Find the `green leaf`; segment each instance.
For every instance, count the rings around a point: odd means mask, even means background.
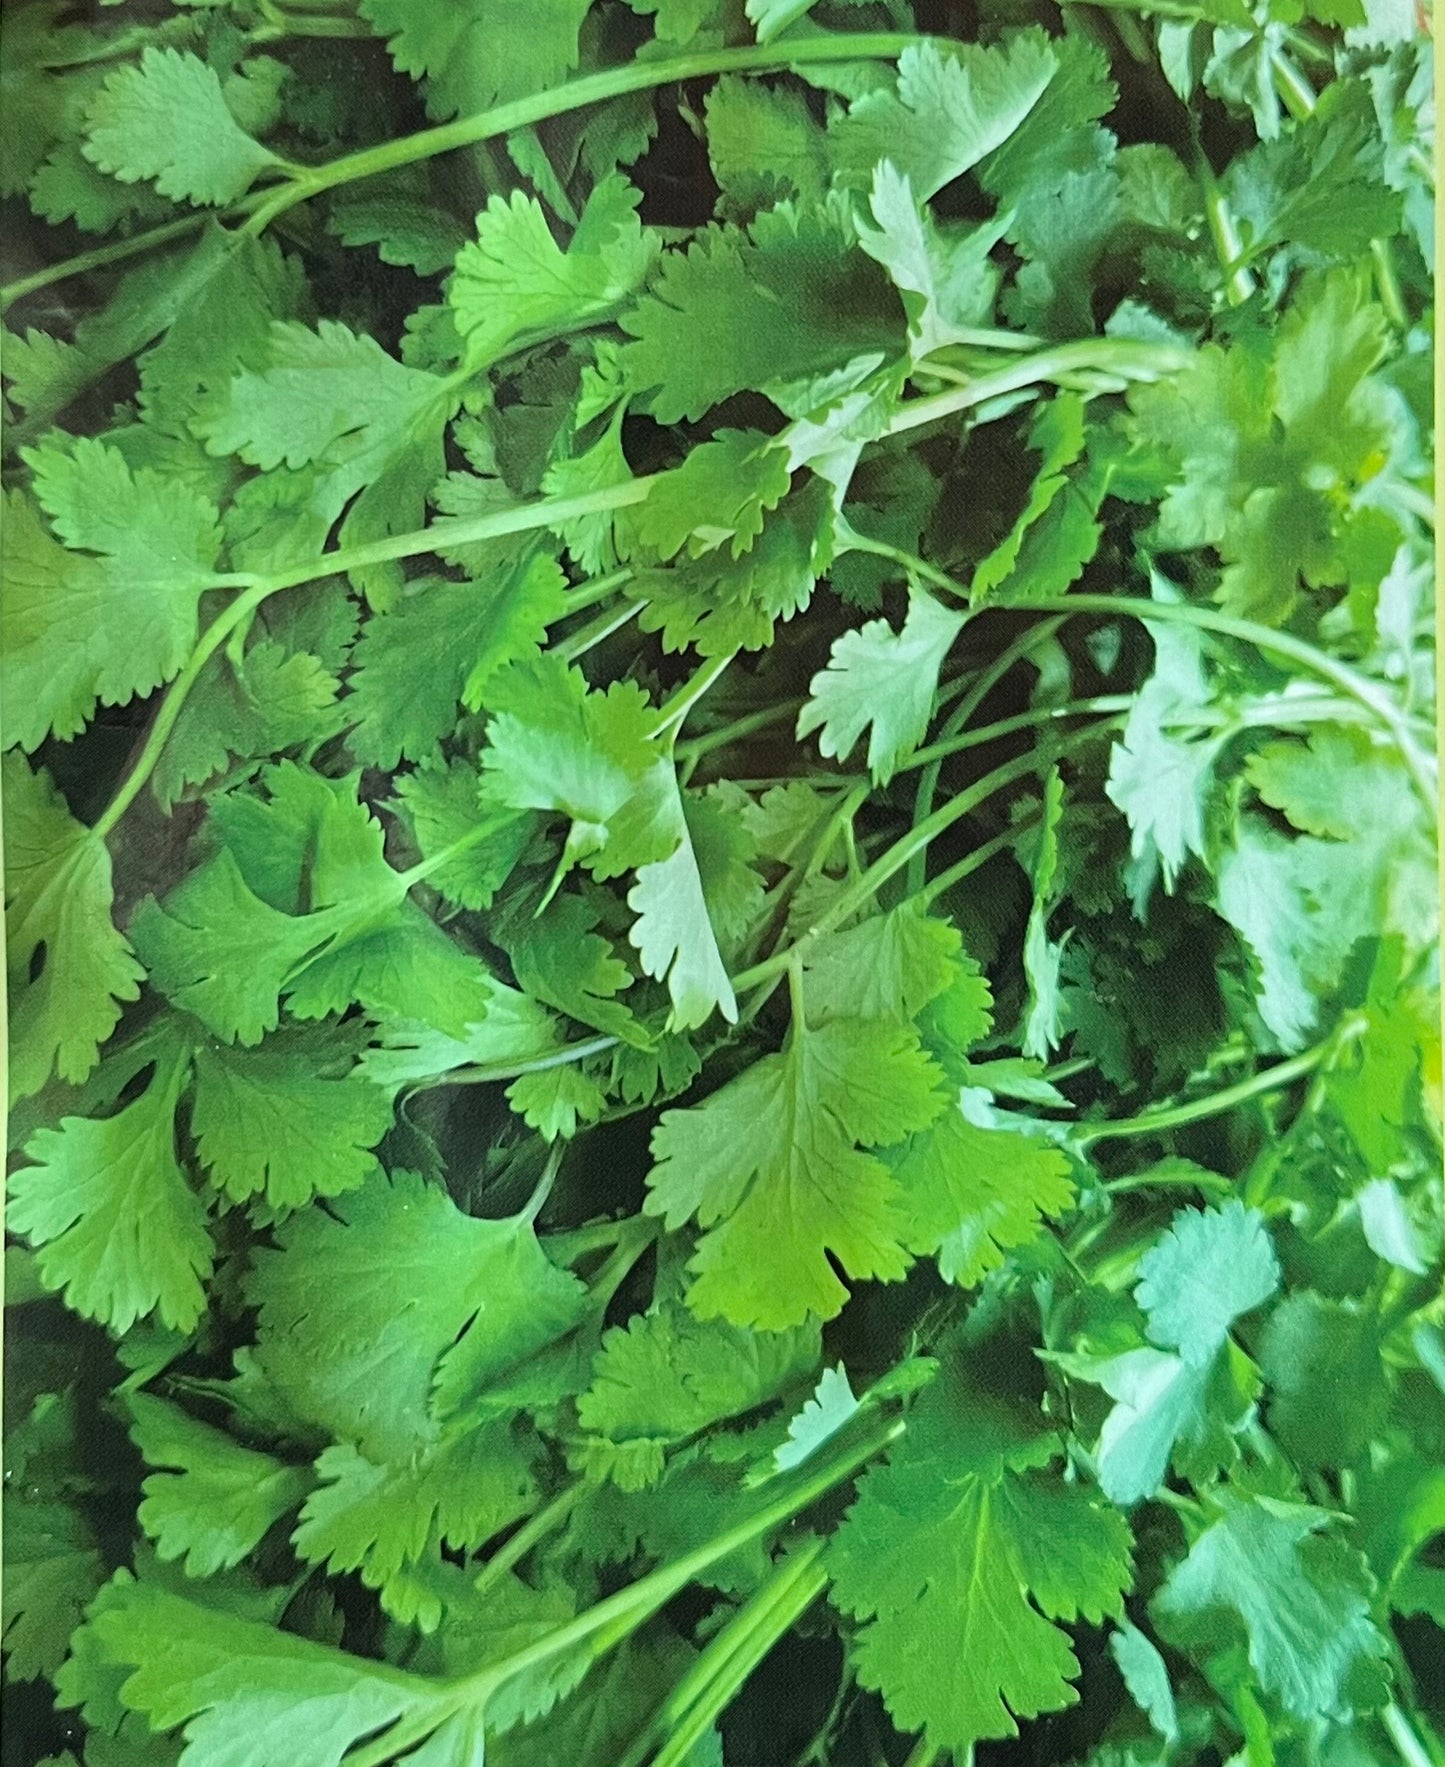
[[[610,1477],[624,1490],[635,1491],[655,1483],[662,1474],[668,1449],[725,1420],[740,1417],[769,1403],[816,1368],[820,1345],[816,1325],[775,1333],[750,1332],[718,1320],[701,1322],[679,1304],[669,1304],[607,1333],[593,1367],[591,1384],[577,1399],[578,1421],[586,1434],[578,1459],[592,1477]]]
[[[313,1482],[307,1470],[246,1446],[155,1396],[139,1392],[128,1395],[132,1439],[150,1467],[160,1469],[146,1476],[137,1518],[163,1561],[183,1558],[187,1577],[206,1577],[240,1563],[279,1519],[299,1504]]]
[[[392,1108],[389,1095],[347,1066],[350,1050],[320,1032],[281,1032],[252,1052],[206,1044],[196,1049],[195,1062],[196,1089],[190,1122],[200,1157],[218,1188],[237,1203],[262,1194],[273,1210],[297,1209],[316,1196],[333,1196],[359,1186],[375,1166],[372,1150],[391,1126]]]
[[[927,200],[1001,146],[1017,129],[1038,102],[1059,64],[1042,31],[1021,32],[1006,49],[952,44],[946,56],[931,42],[906,47],[899,59],[896,89],[867,92],[831,130],[842,170],[856,185],[869,183],[878,164],[887,159],[908,180],[919,199]]]
[[[960,935],[950,923],[930,916],[911,902],[815,941],[804,959],[809,1016],[818,1021],[842,1016],[909,1021],[975,969],[964,953]]]
[[[198,204],[222,206],[243,194],[261,173],[282,163],[240,127],[228,109],[216,71],[195,55],[148,46],[136,65],[123,67],[111,74],[88,110],[83,152],[99,169],[128,183],[151,179],[161,195]]]
[[[279,1251],[259,1253],[249,1292],[260,1309],[259,1361],[294,1411],[379,1463],[399,1462],[437,1440],[436,1410],[453,1411],[499,1376],[565,1332],[580,1317],[581,1284],[545,1257],[526,1214],[495,1222],[462,1215],[446,1193],[405,1172],[387,1177],[377,1170],[362,1187],[332,1201],[329,1214],[313,1208],[291,1217],[276,1229]]]
[[[1147,1635],[1125,1620],[1115,1627],[1109,1638],[1110,1650],[1132,1698],[1149,1719],[1154,1729],[1168,1744],[1177,1741],[1179,1734],[1177,1710],[1166,1664],[1160,1652]]]
[[[377,1465],[346,1442],[327,1448],[315,1463],[321,1483],[308,1495],[292,1540],[299,1558],[338,1573],[359,1570],[363,1584],[379,1592],[383,1608],[394,1618],[434,1632],[442,1617],[442,1602],[423,1578],[409,1574],[418,1563],[438,1563],[441,1542],[463,1550],[477,1547],[525,1514],[534,1493],[527,1459],[504,1426],[491,1426],[434,1446],[406,1461]]]
[[[110,852],[103,843],[74,819],[45,771],[32,772],[18,757],[6,755],[3,764],[5,852],[7,976],[10,1005],[10,1086],[14,1098],[37,1093],[54,1072],[71,1083],[85,1079],[120,1017],[122,1003],[136,999],[143,972],[133,958],[130,945],[114,925]]]
[[[58,1128],[40,1128],[25,1145],[30,1164],[15,1172],[9,1182],[8,1225],[40,1249],[37,1269],[47,1289],[62,1290],[70,1308],[123,1334],[140,1318],[155,1312],[162,1324],[183,1333],[191,1331],[207,1305],[203,1283],[212,1270],[213,1250],[204,1207],[176,1160],[174,1115],[190,1070],[186,1053],[163,1053],[143,1093],[107,1119],[65,1117]]]
[[[870,729],[868,763],[875,783],[886,783],[909,752],[922,743],[928,729],[941,666],[963,626],[964,616],[947,609],[928,593],[911,589],[908,615],[901,632],[895,633],[885,620],[874,621],[835,640],[828,668],[813,677],[808,700],[798,717],[797,732],[800,739],[820,729],[819,748],[825,756],[846,760],[865,729]]]
[[[765,512],[776,508],[790,489],[790,472],[785,458],[768,437],[752,431],[724,429],[691,451],[682,466],[657,476],[634,517],[634,529],[641,546],[665,562],[685,549],[692,558],[727,545],[733,559],[750,550],[763,528]]]
[[[1171,1226],[1141,1262],[1136,1298],[1148,1317],[1149,1336],[1156,1344],[1178,1350],[1185,1361],[1196,1366],[1210,1360],[1225,1338],[1234,1320],[1260,1305],[1279,1286],[1279,1266],[1259,1213],[1233,1200],[1217,1211],[1185,1210],[1176,1215]]]
[[[567,252],[558,247],[539,202],[519,191],[508,198],[494,195],[477,222],[478,237],[459,252],[448,295],[458,331],[466,343],[468,364],[476,370],[487,367],[520,346],[590,325],[610,316],[642,284],[654,250],[634,214],[640,195],[618,174],[595,186]]]
[[[486,583],[422,578],[410,584],[394,608],[370,618],[352,656],[356,666],[346,706],[355,723],[348,743],[365,764],[393,769],[400,759],[421,760],[432,753],[457,720],[460,700],[476,710],[494,673],[508,663],[535,656],[549,626],[566,612],[565,581],[554,559],[536,556]]]
[[[1167,1640],[1190,1648],[1223,1649],[1242,1634],[1259,1687],[1295,1718],[1347,1720],[1355,1712],[1375,1710],[1388,1696],[1387,1644],[1370,1616],[1373,1584],[1362,1557],[1328,1531],[1329,1513],[1305,1505],[1225,1493],[1219,1501],[1220,1517],[1200,1534],[1153,1601],[1152,1612]]]
[[[51,443],[28,452],[35,494],[64,546],[57,545],[20,494],[7,495],[3,610],[8,634],[3,685],[10,711],[10,740],[34,750],[49,731],[68,739],[93,715],[97,701],[118,705],[149,692],[180,670],[196,640],[198,600],[210,584],[221,542],[216,509],[199,493],[145,469],[132,473],[119,451],[99,440],[81,439],[66,447]]]
[[[1338,1466],[1361,1459],[1389,1412],[1390,1388],[1382,1360],[1378,1322],[1355,1301],[1335,1301],[1304,1288],[1288,1295],[1270,1317],[1260,1348],[1261,1364],[1269,1395],[1268,1420],[1283,1449],[1302,1467]],[[1328,1389],[1331,1403],[1321,1405],[1319,1395]]]
[[[842,209],[831,205],[820,212],[800,210],[785,202],[759,216],[746,234],[736,229],[709,230],[686,250],[664,253],[653,287],[619,321],[631,340],[620,352],[619,363],[626,385],[661,423],[695,420],[737,391],[761,389],[838,369],[864,352],[880,348],[895,355],[900,330],[887,285],[874,266],[853,253]]]
[[[789,1422],[787,1440],[774,1450],[773,1463],[777,1471],[787,1471],[805,1461],[857,1414],[859,1403],[852,1391],[845,1368],[841,1364],[832,1368],[825,1368],[819,1379],[813,1395]]]
[[[906,1225],[903,1239],[911,1253],[936,1257],[943,1279],[969,1288],[1003,1263],[1008,1252],[1038,1237],[1045,1216],[1064,1214],[1073,1204],[1075,1193],[1066,1156],[1046,1142],[977,1121],[989,1096],[976,1088],[965,1088],[932,1128],[912,1140],[893,1165]]]
[[[65,1656],[69,1639],[89,1601],[104,1578],[104,1559],[90,1527],[76,1509],[62,1502],[23,1501],[8,1499],[4,1544],[4,1599],[0,1622],[0,1642],[4,1646],[6,1680],[23,1682],[53,1676]]]
[[[494,104],[551,89],[577,65],[579,31],[592,0],[545,0],[541,7],[510,0],[363,0],[362,14],[386,40],[397,71],[428,80],[428,107],[437,118],[484,110]]]
[[[1078,1663],[1059,1622],[1119,1615],[1129,1578],[1130,1534],[1122,1518],[1082,1489],[1047,1473],[1021,1470],[1051,1457],[1047,1440],[998,1454],[969,1430],[969,1410],[951,1416],[959,1381],[952,1377],[932,1387],[916,1408],[904,1440],[890,1451],[887,1465],[865,1474],[857,1499],[828,1551],[834,1603],[858,1622],[853,1653],[862,1685],[880,1692],[900,1730],[923,1730],[930,1746],[962,1752],[979,1740],[1015,1736],[1019,1721],[1074,1704]]]
[[[864,1149],[889,1145],[926,1126],[939,1112],[936,1071],[909,1031],[857,1019],[835,1019],[815,1031],[796,1024],[784,1054],[762,1057],[698,1108],[665,1112],[652,1138],[653,1164],[646,1207],[674,1229],[693,1216],[705,1230],[694,1259],[690,1303],[701,1318],[722,1316],[740,1325],[776,1331],[838,1313],[849,1294],[830,1260],[852,1278],[897,1279],[908,1266],[896,1186],[886,1166]]]

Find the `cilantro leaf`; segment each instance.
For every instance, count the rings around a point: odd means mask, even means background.
[[[579,30],[592,0],[546,0],[544,7],[522,6],[515,0],[396,0],[363,0],[362,15],[387,39],[389,52],[399,72],[427,79],[429,109],[439,118],[485,109],[494,104],[551,88],[577,64]]]
[[[111,74],[88,110],[83,152],[99,169],[128,183],[151,179],[161,195],[199,204],[222,205],[241,195],[262,172],[281,165],[276,156],[246,133],[230,112],[216,71],[195,55],[148,46],[135,66],[124,67]]]
[[[251,1052],[207,1044],[197,1049],[191,1125],[200,1156],[216,1186],[236,1202],[261,1193],[273,1209],[298,1208],[315,1196],[332,1196],[360,1185],[375,1165],[371,1150],[391,1125],[392,1110],[387,1094],[345,1066],[348,1052],[314,1031],[278,1034]]]
[[[814,1369],[818,1355],[818,1334],[815,1326],[801,1326],[779,1333],[753,1333],[719,1320],[701,1322],[682,1306],[673,1303],[606,1333],[593,1367],[591,1383],[577,1401],[578,1420],[586,1434],[579,1459],[592,1477],[610,1477],[624,1490],[635,1491],[657,1482],[669,1448],[726,1419],[739,1417],[764,1405]]]
[[[694,1259],[690,1303],[701,1318],[722,1316],[738,1324],[774,1331],[838,1313],[848,1295],[828,1255],[852,1278],[897,1279],[907,1266],[896,1188],[886,1166],[865,1149],[896,1142],[927,1125],[940,1109],[934,1067],[908,1031],[855,1019],[835,1019],[813,1031],[796,1024],[784,1053],[763,1057],[699,1107],[665,1113],[653,1136],[647,1209],[675,1228],[694,1215],[705,1230]]]
[[[1225,1493],[1218,1503],[1219,1516],[1196,1538],[1187,1556],[1174,1568],[1151,1606],[1164,1637],[1183,1644],[1225,1648],[1241,1633],[1247,1644],[1250,1665],[1262,1690],[1298,1718],[1346,1718],[1354,1711],[1375,1709],[1387,1696],[1386,1643],[1370,1616],[1372,1581],[1361,1556],[1328,1531],[1329,1514],[1306,1505]]]
[[[964,617],[947,609],[929,594],[914,589],[910,594],[908,617],[896,635],[886,621],[874,621],[836,640],[828,668],[812,678],[809,699],[797,718],[799,739],[821,729],[820,748],[824,755],[846,760],[865,728],[871,727],[867,760],[875,783],[886,783],[910,750],[921,743],[927,731],[940,668],[964,622]]]
[[[203,1283],[213,1267],[213,1249],[204,1206],[176,1160],[174,1116],[190,1067],[184,1051],[162,1055],[142,1094],[107,1118],[66,1117],[58,1128],[40,1128],[25,1145],[30,1164],[16,1171],[9,1182],[8,1225],[39,1248],[37,1270],[47,1289],[62,1290],[71,1309],[125,1333],[138,1318],[156,1311],[162,1324],[189,1333],[207,1306]]]
[[[1052,1457],[1047,1439],[993,1454],[967,1428],[969,1411],[949,1415],[955,1381],[930,1389],[886,1466],[869,1472],[828,1554],[835,1605],[859,1622],[853,1648],[862,1684],[881,1692],[900,1729],[925,1731],[931,1745],[961,1751],[980,1739],[1016,1736],[1018,1721],[1074,1703],[1078,1662],[1058,1621],[1118,1615],[1129,1579],[1130,1535],[1122,1518],[1080,1489],[1044,1472],[1025,1470]]]
[[[37,1092],[55,1071],[65,1081],[83,1081],[118,1021],[122,1003],[136,998],[142,971],[112,919],[111,860],[106,845],[73,819],[45,771],[31,772],[17,756],[4,757],[7,976],[10,1004],[10,1080],[13,1097]]]
[[[163,1560],[183,1558],[186,1576],[202,1578],[240,1563],[276,1522],[299,1504],[312,1482],[307,1471],[244,1445],[151,1394],[133,1393],[128,1397],[132,1438],[153,1471],[145,1478],[137,1517]]]
[[[889,160],[908,180],[918,197],[925,200],[979,163],[1013,134],[1042,95],[1058,65],[1047,39],[1036,31],[1020,33],[1006,49],[959,45],[944,54],[931,42],[905,48],[899,60],[896,90],[864,93],[831,131],[842,170],[857,183],[866,183],[880,161]]]

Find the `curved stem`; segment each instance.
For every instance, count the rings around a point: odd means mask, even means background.
[[[0,313],[6,311],[14,302],[63,280],[117,263],[200,230],[213,216],[214,211],[198,211],[126,238],[42,268],[0,289]]]
[[[1367,1028],[1367,1020],[1351,1018],[1344,1021],[1329,1037],[1298,1055],[1254,1074],[1228,1088],[1199,1099],[1120,1121],[1081,1125],[1070,1138],[1086,1147],[1104,1139],[1131,1138],[1160,1134],[1225,1113],[1250,1100],[1288,1087],[1311,1073]]]
[[[415,1083],[411,1091],[429,1090],[452,1085],[494,1084],[512,1080],[528,1074],[546,1071],[580,1061],[615,1047],[620,1039],[612,1035],[602,1035],[566,1045],[546,1055],[508,1063],[480,1064],[455,1069]]]

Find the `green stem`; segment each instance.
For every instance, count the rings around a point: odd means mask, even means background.
[[[619,1040],[615,1035],[602,1035],[570,1044],[545,1055],[517,1061],[465,1066],[415,1083],[411,1090],[418,1091],[456,1085],[494,1084],[512,1080],[527,1074],[546,1071],[580,1061],[615,1047]]]
[[[659,740],[682,725],[690,711],[705,695],[723,674],[733,659],[733,652],[707,660],[694,674],[660,709],[659,714],[649,733],[652,740]]]
[[[58,282],[108,266],[199,231],[212,216],[210,212],[200,211],[124,239],[42,268],[0,289],[0,314],[15,302]]]
[[[1397,1702],[1392,1701],[1382,1711],[1381,1720],[1405,1767],[1440,1767],[1440,1755],[1428,1748],[1406,1714]]]
[[[651,1767],[685,1767],[686,1759],[777,1642],[822,1594],[829,1579],[820,1562],[825,1542],[816,1537],[789,1555],[722,1631],[713,1638],[673,1690],[654,1721],[654,1729],[662,1726],[666,1738]]]
[[[1063,623],[1058,617],[1029,628],[1004,649],[983,672],[950,714],[942,727],[941,736],[947,739],[962,730],[994,687],[1036,646],[1047,641]],[[919,780],[915,800],[913,821],[922,821],[931,813],[941,771],[941,761],[927,764]],[[908,886],[910,896],[922,890],[926,875],[926,854],[916,856],[909,869]],[[894,549],[890,548],[883,556],[891,556]]]
[[[792,1519],[841,1484],[902,1435],[906,1427],[903,1418],[881,1422],[785,1493],[717,1536],[593,1606],[577,1618],[505,1660],[454,1679],[449,1685],[463,1697],[485,1699],[493,1690],[509,1680],[594,1641],[601,1634],[611,1634],[620,1621],[630,1633],[711,1566]]]
[[[679,760],[694,765],[708,754],[756,732],[770,728],[777,724],[791,722],[804,702],[798,698],[772,705],[744,715],[712,731],[677,744],[676,752]]]
[[[906,772],[921,766],[932,766],[950,756],[1000,739],[1005,736],[1034,726],[1093,713],[1119,714],[1128,710],[1133,703],[1133,696],[1120,694],[1080,699],[1060,705],[1035,707],[1001,720],[945,738],[915,751],[899,764],[898,773]]]
[[[1191,352],[1172,345],[1144,343],[1129,339],[1084,338],[1030,353],[1011,364],[971,380],[968,385],[907,403],[892,419],[884,434],[894,436],[944,419],[998,397],[1084,369],[1097,368],[1133,379],[1152,380],[1180,370],[1191,361]]]
[[[855,883],[837,895],[828,909],[792,944],[733,977],[735,990],[756,988],[801,961],[804,952],[870,900],[884,884],[936,838],[1002,788],[1036,771],[1099,733],[1097,726],[1054,745],[1042,745],[990,772],[910,830],[869,867]]]
[[[566,663],[574,663],[636,618],[648,604],[645,600],[636,600],[625,604],[619,608],[607,610],[551,649],[553,653]]]
[[[1270,54],[1270,72],[1275,89],[1293,119],[1297,122],[1307,119],[1314,113],[1317,103],[1317,96],[1313,88],[1289,55],[1281,50],[1272,50]]]
[[[657,61],[635,61],[426,130],[341,157],[309,172],[304,178],[274,193],[247,223],[247,232],[258,233],[290,208],[332,188],[493,139],[573,111],[637,92],[724,73],[765,73],[799,65],[845,61],[890,60],[927,39],[911,34],[858,33],[704,51]]]
[[[1308,1076],[1339,1051],[1343,1043],[1361,1035],[1367,1022],[1353,1018],[1345,1020],[1328,1038],[1298,1055],[1254,1074],[1232,1086],[1202,1098],[1124,1120],[1081,1125],[1071,1138],[1085,1147],[1102,1140],[1160,1135],[1184,1126],[1225,1113],[1250,1100],[1283,1089]]]
[[[955,885],[987,864],[999,854],[1012,848],[1024,834],[1031,832],[1039,826],[1041,818],[1025,820],[1002,831],[961,860],[924,883],[918,890],[909,890],[909,897],[926,907]]]
[[[1226,281],[1226,294],[1231,305],[1237,306],[1248,300],[1255,290],[1255,278],[1244,264],[1245,248],[1232,213],[1207,160],[1201,150],[1197,157],[1198,178],[1203,192],[1206,218],[1218,260]]]
[[[551,1501],[538,1511],[492,1555],[473,1582],[474,1591],[484,1594],[493,1588],[537,1545],[564,1522],[588,1488],[585,1480],[579,1480],[560,1491]]]

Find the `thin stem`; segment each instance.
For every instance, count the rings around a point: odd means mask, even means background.
[[[1036,707],[989,724],[948,737],[915,751],[898,765],[898,773],[906,772],[918,767],[932,764],[973,747],[982,746],[1023,729],[1092,713],[1116,714],[1127,711],[1133,703],[1133,696],[1119,694],[1080,699],[1060,705]]]
[[[544,1539],[564,1522],[588,1488],[586,1480],[580,1480],[564,1488],[539,1510],[491,1556],[473,1582],[473,1588],[479,1593],[486,1593],[492,1589]]]
[[[918,889],[909,891],[910,898],[925,908],[953,886],[984,866],[999,854],[1012,848],[1023,835],[1031,832],[1040,825],[1041,817],[1023,821],[1002,831],[959,862],[938,874]]]
[[[948,390],[907,404],[891,420],[884,434],[893,436],[939,421],[1008,393],[1021,390],[1082,369],[1098,368],[1134,379],[1151,380],[1181,370],[1191,360],[1190,352],[1172,345],[1143,343],[1127,339],[1089,338],[1058,345],[1023,356],[1017,362],[972,380],[967,387]]]
[[[733,652],[711,659],[702,665],[696,672],[660,709],[659,716],[649,733],[653,740],[658,740],[680,727],[690,711],[705,695],[723,674],[733,659]]]
[[[552,653],[568,664],[575,662],[627,625],[647,606],[646,600],[636,600],[616,609],[607,610],[551,649]]]
[[[712,1639],[666,1701],[656,1721],[665,1727],[666,1740],[653,1761],[653,1767],[683,1767],[692,1751],[776,1643],[822,1594],[829,1578],[820,1563],[824,1542],[815,1537],[784,1560],[722,1631]]]
[[[1200,1099],[1123,1120],[1081,1125],[1071,1138],[1085,1147],[1101,1140],[1159,1135],[1189,1124],[1223,1114],[1252,1099],[1279,1091],[1306,1077],[1337,1053],[1343,1043],[1359,1036],[1367,1026],[1365,1020],[1348,1019],[1322,1042],[1294,1057],[1252,1075],[1234,1085]]]
[[[105,267],[199,231],[212,216],[209,211],[199,211],[129,237],[44,267],[0,289],[0,312],[4,312],[15,302],[58,282]]]
[[[1391,1701],[1381,1712],[1381,1720],[1405,1767],[1440,1767],[1441,1752],[1429,1749],[1398,1702]]]
[[[612,1035],[603,1035],[566,1045],[545,1055],[508,1063],[478,1064],[460,1068],[417,1082],[412,1091],[428,1090],[444,1086],[494,1084],[572,1064],[608,1050],[616,1046],[618,1038]]]
[[[597,1638],[622,1620],[629,1631],[640,1625],[677,1593],[708,1568],[798,1515],[851,1476],[904,1433],[906,1425],[902,1417],[880,1423],[787,1492],[712,1539],[591,1607],[577,1618],[505,1660],[455,1679],[449,1685],[462,1695],[483,1698],[499,1685]]]
[[[942,1751],[941,1746],[931,1743],[925,1735],[920,1737],[907,1759],[904,1767],[934,1767],[940,1758]]]
[[[992,771],[913,828],[873,863],[857,882],[839,893],[825,912],[791,945],[733,977],[736,991],[755,988],[801,960],[804,951],[851,916],[891,878],[944,831],[1004,787],[1037,770],[1099,733],[1093,728],[1053,745],[1042,745]]]
[[[791,722],[804,702],[798,698],[772,705],[742,716],[717,729],[678,743],[676,750],[678,758],[694,765],[708,754],[756,732],[770,728],[777,724]]]
[[[1197,156],[1198,177],[1203,193],[1206,218],[1218,261],[1225,278],[1227,299],[1236,306],[1248,300],[1255,290],[1255,278],[1244,264],[1245,248],[1235,220],[1207,159],[1201,149]]]

